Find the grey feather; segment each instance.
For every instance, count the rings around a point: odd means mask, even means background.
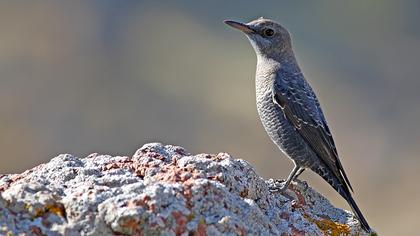
[[[226,21],[227,24],[245,33],[252,45],[257,55],[256,88],[257,109],[262,123],[268,135],[281,151],[294,162],[295,166],[284,183],[279,190],[284,191],[300,171],[299,170],[310,169],[319,175],[339,193],[349,204],[359,220],[363,228],[370,233],[371,229],[351,195],[352,188],[339,158],[336,146],[316,95],[302,73],[295,58],[292,48],[291,38],[289,32],[279,24],[267,19],[258,19],[246,24],[232,21]]]
[[[294,71],[293,66],[283,65],[277,73],[276,78],[273,84],[273,96],[274,100],[282,109],[285,116],[314,151],[321,160],[331,169],[338,179],[343,180],[343,184],[353,190],[338,157],[338,155],[335,144],[316,96],[312,89],[304,78],[303,73]]]

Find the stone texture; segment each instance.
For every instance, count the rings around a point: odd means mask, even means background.
[[[329,201],[311,188],[303,181],[295,181],[284,194],[269,192],[269,186],[273,184],[273,180],[265,180],[258,175],[250,164],[243,160],[233,158],[225,153],[191,155],[181,147],[151,143],[143,146],[132,157],[92,154],[85,158],[80,158],[67,154],[59,155],[48,162],[20,174],[0,175],[0,235],[80,235],[365,235],[352,213],[332,206]]]

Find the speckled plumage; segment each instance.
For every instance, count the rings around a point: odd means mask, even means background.
[[[258,114],[265,129],[272,141],[290,158],[298,165],[304,167],[311,167],[317,159],[313,158],[315,154],[290,123],[287,119],[279,105],[275,101],[273,95],[273,91],[276,81],[280,81],[284,80],[277,76],[276,71],[280,69],[281,65],[273,62],[273,66],[278,66],[279,68],[271,73],[262,73],[267,69],[265,68],[257,67],[256,80],[256,94]],[[265,62],[259,61],[259,64]]]
[[[305,79],[294,56],[289,32],[279,24],[267,19],[260,18],[246,24],[230,21],[225,23],[244,32],[250,41],[257,55],[256,86],[257,109],[262,123],[271,140],[294,162],[295,167],[281,188],[282,191],[287,188],[291,180],[295,178],[306,168],[310,169],[321,176],[325,180],[341,195],[345,198],[358,217],[364,229],[369,232],[371,229],[353,199],[351,193],[352,188],[341,163],[331,134],[315,93]]]

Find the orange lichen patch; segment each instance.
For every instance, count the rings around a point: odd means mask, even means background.
[[[65,212],[64,206],[61,204],[54,204],[52,205],[47,205],[46,208],[47,212],[50,212],[62,217],[65,217],[66,213]]]
[[[247,197],[249,192],[250,191],[246,188],[242,190],[239,195],[243,198]]]
[[[316,224],[319,229],[324,232],[324,235],[335,236],[339,236],[346,235],[344,236],[350,235],[350,227],[347,225],[335,222],[328,219],[326,219],[316,220],[311,218],[307,215],[305,213],[304,217],[309,221]]]
[[[46,214],[51,213],[65,218],[66,217],[66,213],[64,207],[61,203],[51,203],[53,204],[48,204],[46,205],[42,208],[35,209],[35,216],[38,217],[44,216]],[[31,206],[27,205],[28,210]]]
[[[195,215],[194,213],[190,213],[187,217],[188,222],[192,221],[194,219]]]
[[[316,221],[315,222],[318,227],[319,228],[325,232],[323,233],[329,233],[328,235],[334,236],[345,235],[349,235],[350,233],[350,229],[347,225],[334,222],[330,220],[324,219]]]

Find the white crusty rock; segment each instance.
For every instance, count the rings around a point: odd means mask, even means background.
[[[85,158],[80,158],[67,154],[59,155],[50,161],[20,174],[0,175],[0,235],[186,235],[366,235],[351,212],[333,207],[329,201],[302,181],[293,182],[288,190],[283,194],[269,192],[269,186],[273,184],[273,180],[265,180],[257,174],[251,165],[243,160],[233,158],[225,153],[192,155],[180,147],[155,143],[143,145],[132,157],[92,154]]]

